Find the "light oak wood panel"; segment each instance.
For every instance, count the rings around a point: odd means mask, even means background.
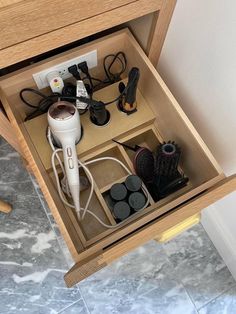
[[[9,204],[1,200],[0,201],[0,212],[9,213],[11,212],[12,208],[13,207]]]
[[[83,137],[77,146],[77,150],[78,156],[82,157],[90,151],[118,136],[125,132],[133,131],[141,125],[147,123],[151,123],[154,121],[155,117],[142,96],[138,91],[137,96],[138,111],[131,115],[127,115],[117,109],[116,102],[106,107],[110,113],[111,118],[110,122],[104,127],[99,127],[91,123],[89,113],[87,113],[81,116],[81,123],[83,127],[84,133]],[[51,149],[45,135],[48,126],[46,113],[29,121],[25,122],[25,126],[41,158],[43,164],[46,169],[51,169]],[[118,82],[95,93],[94,94],[94,99],[101,100],[105,102],[114,99],[118,96]]]
[[[10,5],[13,5],[19,2],[24,1],[25,0],[0,0],[0,9]]]
[[[146,50],[148,57],[154,66],[156,67],[157,63],[159,59],[166,35],[177,0],[165,0],[167,1],[163,1],[160,10],[155,12],[153,18],[151,29],[149,36]]]
[[[32,0],[15,2],[15,5],[6,6],[4,10],[0,10],[0,24],[1,34],[0,49],[5,48],[49,32],[53,31],[57,29],[61,29],[68,25],[78,22],[114,9],[114,8],[121,7],[131,2],[135,2],[135,0],[102,0],[98,1],[88,0],[76,0],[78,1],[68,0],[59,1],[57,0],[40,0],[36,1]]]
[[[5,67],[51,50],[78,40],[85,37],[118,25],[139,17],[156,11],[160,9],[163,0],[139,0],[126,5],[93,17],[84,20],[58,29],[45,34],[20,43],[16,45],[0,50],[0,68]]]

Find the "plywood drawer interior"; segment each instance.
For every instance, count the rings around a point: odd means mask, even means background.
[[[129,31],[125,29],[42,62],[31,66],[2,79],[0,83],[1,89],[1,100],[12,123],[15,127],[27,160],[38,181],[69,248],[76,262],[88,259],[109,246],[154,221],[163,214],[171,215],[173,209],[213,186],[224,178],[224,174],[204,143],[150,62]],[[45,114],[24,123],[25,117],[31,110],[20,101],[19,92],[22,88],[29,87],[36,88],[31,74],[63,61],[85,53],[97,48],[98,58],[98,66],[91,71],[93,75],[102,79],[104,75],[102,65],[103,57],[109,54],[122,51],[127,55],[128,67],[124,77],[125,81],[131,67],[135,66],[139,67],[141,73],[137,97],[138,111],[130,116],[125,115],[117,110],[116,104],[110,105],[108,109],[111,114],[111,121],[107,126],[100,128],[96,127],[91,124],[87,115],[81,117],[84,133],[81,143],[77,147],[78,155],[83,162],[100,156],[115,156],[122,160],[132,172],[132,153],[112,141],[112,138],[131,145],[136,144],[145,146],[154,151],[161,141],[175,140],[183,150],[180,168],[189,178],[189,183],[186,187],[157,202],[150,199],[150,204],[146,209],[132,216],[122,225],[115,229],[106,229],[88,215],[83,222],[79,222],[74,210],[63,205],[58,195],[50,161],[51,151],[45,135],[47,126],[47,122]],[[126,174],[122,168],[107,161],[94,165],[90,167],[96,182],[92,204],[93,210],[107,223],[116,224],[104,197],[112,183],[124,180]],[[114,98],[118,92],[118,87],[116,83],[94,93],[94,97],[106,101]],[[84,191],[81,197],[83,203],[87,196],[88,192]],[[108,170],[104,177],[104,169]],[[30,100],[34,102],[34,97]]]

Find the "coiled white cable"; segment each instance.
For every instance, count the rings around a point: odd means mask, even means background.
[[[120,164],[130,176],[132,174],[128,168],[119,160],[113,157],[103,157],[99,158],[82,163],[78,158],[78,166],[84,169],[89,179],[91,185],[90,190],[89,196],[84,208],[79,209],[83,212],[81,216],[77,211],[78,219],[83,220],[87,212],[91,215],[102,225],[107,228],[116,228],[125,222],[131,217],[133,217],[137,214],[142,210],[148,206],[149,202],[149,195],[146,188],[142,183],[142,189],[146,197],[146,203],[142,209],[125,220],[115,225],[109,225],[104,222],[94,213],[88,209],[94,190],[94,180],[92,175],[90,171],[86,165],[105,160],[111,160],[116,162]],[[57,188],[60,198],[65,205],[71,208],[75,208],[75,206],[69,203],[65,198],[63,194],[61,185],[57,171],[55,161],[55,157],[61,167],[64,178],[61,180],[64,181],[64,186],[63,191],[70,195],[68,183],[67,183],[65,170],[62,162],[58,153],[63,151],[60,148],[56,149],[52,142],[52,138],[50,128],[48,128],[47,136],[50,145],[53,151],[51,158],[52,167],[56,181]]]

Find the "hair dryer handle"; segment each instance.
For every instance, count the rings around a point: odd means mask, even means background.
[[[63,148],[63,154],[65,170],[66,170],[67,179],[70,190],[74,203],[76,209],[80,209],[80,187],[79,172],[77,156],[76,148],[74,143],[67,142],[69,143],[64,143]]]

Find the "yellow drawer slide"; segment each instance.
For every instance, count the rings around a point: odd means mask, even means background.
[[[178,235],[190,228],[196,224],[198,224],[200,221],[201,215],[199,214],[195,214],[197,215],[192,216],[182,222],[171,228],[167,230],[159,236],[156,237],[155,240],[161,243],[165,243],[165,242],[169,241],[174,238]]]

